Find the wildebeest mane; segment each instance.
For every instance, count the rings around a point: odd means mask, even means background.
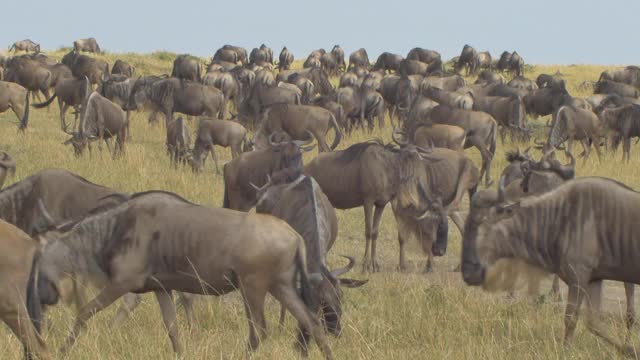
[[[359,158],[369,147],[374,146],[380,146],[387,150],[395,152],[399,151],[394,145],[390,144],[385,145],[381,139],[375,139],[355,144],[342,151],[342,153],[338,156],[337,161],[344,163],[344,164],[349,163]]]
[[[513,150],[511,151],[507,151],[506,154],[506,160],[511,163],[511,162],[518,161],[525,161],[529,160],[527,157],[518,151]]]
[[[132,194],[130,198],[131,200],[148,195],[157,194],[167,195],[185,203],[195,206],[197,206],[201,207],[203,205],[196,204],[184,198],[177,194],[168,191],[160,190],[150,190],[148,191],[140,192]]]

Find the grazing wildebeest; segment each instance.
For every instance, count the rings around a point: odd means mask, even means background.
[[[312,290],[316,293],[320,301],[314,304],[310,309],[313,313],[320,313],[326,328],[329,332],[337,336],[341,334],[342,298],[341,284],[350,287],[362,286],[367,281],[356,281],[349,279],[339,279],[338,276],[347,272],[354,266],[355,260],[349,256],[349,265],[343,268],[333,270],[329,270],[326,262],[327,254],[336,240],[338,229],[337,217],[334,209],[326,196],[313,178],[301,174],[302,169],[283,169],[272,176],[267,184],[260,188],[256,188],[258,198],[256,208],[257,213],[271,214],[285,221],[304,238],[307,252],[307,269],[310,275],[310,282]],[[284,308],[282,308],[280,323],[284,321]]]
[[[404,59],[400,61],[398,72],[402,77],[406,77],[412,75],[416,75],[427,76],[429,73],[429,64],[416,60]]]
[[[566,141],[568,142],[567,147],[568,151],[573,153],[573,142],[576,140],[580,141],[584,149],[583,162],[586,162],[589,156],[592,144],[594,145],[599,159],[601,159],[600,144],[600,138],[603,133],[603,125],[597,115],[590,110],[583,109],[572,106],[562,106],[556,113],[556,118],[549,133],[547,141],[543,148],[545,152],[552,148],[558,148]]]
[[[430,64],[437,61],[441,60],[441,55],[436,51],[417,47],[410,50],[407,55],[406,59],[419,61]]]
[[[623,83],[637,87],[640,87],[640,69],[636,66],[627,66],[626,68],[618,70],[606,70],[602,72],[600,76],[598,81],[607,80]]]
[[[224,113],[224,109],[223,105],[224,97],[221,91],[213,87],[172,77],[165,79],[148,79],[152,81],[137,81],[131,90],[128,109],[136,109],[146,104],[150,104],[153,110],[162,112],[165,116],[165,121],[172,119],[174,112],[179,112],[187,115],[198,116],[203,115],[213,117],[217,116],[222,120]]]
[[[489,84],[502,84],[504,83],[504,79],[501,75],[496,73],[489,70],[484,70],[479,73],[477,80],[476,79],[475,84],[482,84],[480,85]]]
[[[534,82],[534,81],[525,77],[521,76],[516,76],[511,79],[507,84],[509,86],[517,89],[532,90],[539,88],[538,81],[537,81],[540,77]],[[555,86],[550,82],[549,82],[549,87]],[[547,84],[546,80],[541,80],[546,84]],[[564,83],[558,85],[564,87]],[[562,79],[558,80],[562,82]]]
[[[262,186],[268,182],[268,175],[285,168],[296,167],[302,167],[302,152],[311,151],[316,145],[307,146],[313,141],[310,137],[307,141],[290,140],[286,134],[282,140],[283,134],[274,133],[269,138],[270,148],[246,152],[224,165],[223,169],[225,189],[224,194],[223,207],[241,211],[249,211],[256,203],[256,190],[250,185]]]
[[[562,78],[559,74],[552,74],[554,75],[546,74],[540,74],[536,79],[536,84],[538,88],[550,87],[554,87],[559,88],[566,87]]]
[[[635,234],[640,230],[633,216],[639,210],[640,195],[625,185],[610,179],[598,178],[581,178],[564,183],[552,191],[542,195],[525,198],[518,202],[505,204],[504,188],[500,185],[497,196],[491,191],[480,192],[474,196],[465,226],[462,255],[462,273],[464,281],[469,285],[482,287],[487,290],[511,289],[520,276],[536,283],[541,273],[554,273],[567,283],[569,291],[565,316],[565,344],[569,344],[574,332],[581,303],[586,300],[588,308],[588,329],[629,356],[635,356],[635,351],[612,338],[602,326],[600,315],[602,280],[613,280],[627,282],[627,326],[632,326],[635,316],[633,305],[633,283],[639,283],[637,263],[633,259],[637,248]]]
[[[70,68],[74,77],[81,78],[85,76],[89,78],[91,84],[100,84],[104,78],[109,75],[109,66],[107,62],[101,59],[97,59],[71,51],[62,58],[62,63]]]
[[[480,179],[484,177],[486,186],[490,186],[493,182],[490,175],[491,163],[496,150],[497,124],[495,119],[490,115],[484,112],[478,111],[471,111],[453,108],[443,105],[438,105],[432,109],[429,114],[429,118],[433,123],[458,126],[466,130],[466,139],[465,148],[476,147],[480,152],[482,159],[482,165],[480,173]]]
[[[111,70],[111,74],[113,75],[120,74],[118,75],[123,75],[127,77],[132,77],[135,73],[135,67],[127,62],[119,59],[117,59],[113,65]]]
[[[24,130],[28,126],[29,108],[29,94],[27,89],[18,84],[10,82],[0,81],[0,113],[7,111],[8,109],[12,109],[20,122],[19,129]]]
[[[466,93],[456,92],[458,91],[451,92],[427,85],[422,88],[422,95],[427,97],[441,104],[446,105],[453,108],[457,108],[461,109],[470,110],[474,107],[474,98],[472,94],[468,92]]]
[[[181,79],[186,80],[197,82],[201,82],[201,65],[197,59],[187,54],[183,54],[178,56],[174,61],[171,76]]]
[[[99,150],[101,146],[100,140],[104,140],[110,153],[115,157],[124,153],[124,146],[127,130],[128,119],[125,112],[122,108],[101,95],[97,92],[93,92],[86,98],[81,106],[79,129],[73,133],[67,132],[72,136],[64,143],[73,145],[75,155],[80,156],[91,141],[97,140]],[[113,151],[108,140],[115,136],[116,142]]]
[[[486,51],[482,52],[478,52],[477,55],[474,60],[474,73],[480,70],[481,69],[486,69],[489,71],[491,71],[493,64],[493,60],[491,55],[489,51]]]
[[[254,86],[249,93],[240,104],[239,115],[241,114],[248,117],[248,125],[255,128],[255,124],[259,121],[264,110],[268,107],[275,104],[287,104],[296,105],[302,103],[298,93],[287,88],[277,87]]]
[[[627,97],[640,98],[640,90],[639,90],[633,86],[623,83],[607,80],[601,80],[596,83],[594,90],[594,94],[616,94],[622,97]]]
[[[617,107],[604,107],[599,113],[599,117],[605,129],[617,138],[623,141],[623,162],[626,156],[627,163],[630,159],[631,137],[640,137],[640,105],[627,104]],[[617,144],[612,141],[608,141],[614,150]]]
[[[279,56],[279,60],[278,67],[279,71],[288,70],[290,69],[290,67],[294,60],[294,57],[292,53],[288,50],[286,46],[281,50],[281,52]]]
[[[10,46],[12,47],[9,47],[8,52],[14,51],[15,52],[22,51],[39,53],[40,51],[40,44],[38,44],[29,39],[18,41],[17,41]]]
[[[311,333],[327,359],[332,359],[331,351],[318,320],[307,308],[315,298],[310,298],[304,239],[282,220],[259,214],[250,214],[216,208],[208,208],[193,204],[172,193],[152,191],[133,195],[130,200],[110,210],[86,217],[43,249],[39,265],[38,293],[43,303],[55,303],[59,295],[59,283],[67,276],[88,276],[99,279],[103,286],[97,296],[79,311],[75,325],[61,352],[68,352],[92,316],[129,292],[143,293],[152,291],[156,295],[174,351],[180,356],[183,350],[179,339],[175,312],[170,291],[174,290],[197,294],[222,295],[241,288],[250,329],[249,348],[255,351],[266,334],[266,325],[264,317],[264,300],[267,293],[271,294],[287,308],[307,331]],[[298,294],[294,286],[299,277],[304,297]],[[88,267],[81,265],[97,262],[105,267]],[[306,355],[306,342],[301,345]],[[88,250],[98,248],[103,251]]]
[[[466,139],[466,131],[458,126],[436,124],[429,126],[420,126],[414,131],[411,142],[419,147],[426,148],[434,147],[439,148],[445,148],[456,151],[463,152]]]
[[[393,138],[404,150],[398,161],[402,162],[399,166],[402,181],[396,197],[392,202],[392,207],[398,226],[398,239],[400,247],[398,270],[403,271],[408,270],[405,260],[405,243],[411,236],[415,236],[418,240],[428,257],[425,272],[432,271],[433,256],[442,256],[446,253],[448,225],[446,216],[450,216],[462,234],[464,222],[459,212],[463,196],[467,191],[471,198],[476,191],[479,181],[479,173],[477,167],[463,153],[442,148],[425,148],[411,144],[399,136],[400,132],[394,131]],[[424,154],[429,154],[429,159],[424,159]]]
[[[532,158],[530,152],[531,147],[529,147],[522,153],[518,147],[516,151],[506,151],[506,159],[509,164],[505,168],[501,174],[501,178],[504,178],[504,186],[508,186],[515,181],[524,178],[524,174],[522,170],[522,164],[531,160]]]
[[[477,56],[477,52],[471,45],[465,44],[458,59],[454,66],[454,70],[458,75],[462,70],[466,69],[467,76],[475,72],[475,61]]]
[[[526,109],[522,97],[503,97],[491,96],[476,98],[473,104],[473,110],[478,111],[483,111],[491,115],[501,127],[500,135],[503,145],[506,134],[506,130],[510,130],[513,139],[517,133],[522,139],[526,139],[529,132],[526,121]]]
[[[318,144],[318,148],[319,152],[334,150],[339,145],[342,135],[335,116],[328,110],[317,106],[303,105],[276,104],[269,107],[265,110],[264,114],[251,142],[255,146],[260,149],[269,146],[268,139],[273,132],[284,132],[295,140],[304,140],[310,137],[315,138]],[[332,126],[336,135],[330,148],[326,141],[326,135]]]
[[[42,103],[31,105],[35,108],[43,108],[49,106],[57,96],[60,115],[60,124],[63,131],[67,131],[67,126],[65,120],[65,114],[68,108],[71,106],[75,109],[75,119],[77,119],[77,115],[80,111],[79,107],[89,95],[91,91],[91,85],[89,80],[86,76],[79,79],[66,79],[60,82],[55,86],[53,96],[49,99]],[[75,128],[75,120],[74,124],[73,128]]]
[[[37,285],[37,265],[40,255],[38,242],[10,223],[0,220],[0,292],[1,296],[0,305],[0,318],[11,330],[23,345],[26,360],[35,357],[42,360],[51,360],[46,344],[40,335],[41,305],[36,289]]]
[[[348,69],[354,68],[355,67],[359,67],[367,69],[371,66],[367,52],[364,48],[360,48],[350,54],[349,60],[349,64]]]
[[[2,151],[0,154],[0,188],[1,190],[8,174],[15,175],[16,167],[16,163],[14,159],[6,152]]]
[[[447,91],[456,91],[465,86],[465,81],[461,76],[457,75],[451,75],[453,76],[435,77],[436,76],[425,77],[421,84],[421,89],[423,90],[428,87],[433,87],[441,89]]]
[[[307,58],[303,64],[303,68],[305,69],[310,68],[321,68],[322,66],[321,58],[325,53],[323,55],[319,56],[316,55],[312,53]]]
[[[341,46],[337,44],[335,45],[334,45],[331,51],[330,51],[334,58],[337,64],[340,71],[345,71],[346,69],[345,56],[344,50],[340,47]]]
[[[169,155],[171,164],[176,167],[177,167],[179,163],[186,164],[188,154],[191,147],[191,140],[190,129],[184,122],[182,117],[178,117],[177,119],[173,120],[167,124],[166,135],[166,144],[167,152]]]
[[[403,59],[404,58],[400,55],[387,52],[382,52],[384,53],[380,54],[376,62],[373,67],[373,70],[393,71],[399,71],[400,65]]]
[[[213,57],[209,66],[213,64],[222,62],[234,64],[235,65],[239,61],[238,58],[238,54],[234,50],[219,48],[215,53]]]
[[[215,150],[215,145],[226,147],[230,147],[231,151],[232,159],[236,159],[242,152],[248,149],[247,129],[238,122],[225,120],[218,120],[202,117],[196,132],[195,142],[193,152],[193,158],[191,164],[194,170],[197,171],[203,167],[206,156],[210,151],[216,168],[216,172],[219,173],[218,160]]]
[[[91,37],[86,39],[81,39],[74,41],[73,46],[74,44],[74,50],[76,53],[80,53],[82,51],[96,53],[101,53],[101,50],[95,38]]]

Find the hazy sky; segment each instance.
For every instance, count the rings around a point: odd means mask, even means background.
[[[639,20],[640,0],[581,1],[549,0],[510,1],[496,0],[466,1],[380,0],[324,0],[318,1],[236,0],[216,1],[196,0],[158,1],[112,0],[97,2],[82,0],[35,1],[29,0],[7,0],[2,6],[0,46],[8,46],[14,41],[29,38],[40,43],[44,50],[71,45],[76,38],[95,37],[103,49],[116,52],[147,52],[162,50],[208,56],[225,43],[240,45],[250,49],[264,43],[273,48],[276,56],[284,44],[299,58],[304,58],[311,50],[322,47],[329,49],[335,44],[340,44],[347,54],[360,47],[366,48],[372,61],[383,51],[406,54],[409,49],[416,46],[438,50],[447,59],[458,54],[465,43],[498,56],[504,50],[517,50],[529,63],[560,64],[583,63],[606,64],[640,64]]]

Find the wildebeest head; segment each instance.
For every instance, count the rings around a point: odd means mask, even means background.
[[[523,192],[527,193],[531,190],[535,191],[538,189],[530,189],[532,183],[538,183],[538,187],[550,182],[556,182],[557,176],[559,176],[562,182],[575,178],[575,168],[576,162],[574,157],[569,151],[565,151],[565,155],[571,160],[568,164],[563,164],[555,158],[555,148],[544,153],[541,159],[537,162],[531,160],[522,162],[520,166],[524,177],[521,184]],[[555,184],[547,184],[551,186]],[[550,176],[554,178],[549,179]]]

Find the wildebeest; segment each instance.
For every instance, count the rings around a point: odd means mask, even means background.
[[[16,167],[16,162],[7,152],[3,151],[0,154],[0,188],[1,190],[8,174],[15,175]]]
[[[501,75],[496,73],[489,70],[484,70],[479,73],[477,78],[475,82],[475,84],[502,84],[504,83],[504,79]]]
[[[235,65],[239,60],[236,51],[229,49],[219,48],[215,53],[213,57],[209,66],[216,63],[225,62],[230,63]]]
[[[413,133],[411,141],[414,144],[419,147],[426,148],[434,147],[439,148],[445,148],[456,151],[463,152],[466,139],[466,134],[465,130],[457,126],[437,124],[434,124],[430,126],[419,126]]]
[[[496,66],[498,70],[503,71],[507,71],[511,72],[513,76],[522,76],[524,72],[524,61],[520,55],[515,51],[511,53],[504,51],[501,56]]]
[[[7,111],[8,109],[12,109],[20,122],[19,129],[24,130],[28,126],[29,108],[29,98],[28,90],[18,84],[10,82],[0,81],[0,113]]]
[[[265,59],[269,64],[273,64],[274,62],[273,52],[271,48],[267,47],[265,44],[261,44],[260,49],[260,50],[264,51],[266,55],[266,59]]]
[[[129,109],[136,109],[146,104],[151,105],[153,110],[162,112],[165,116],[165,121],[172,119],[174,112],[178,112],[188,115],[197,116],[204,115],[212,117],[218,116],[222,120],[224,110],[223,105],[224,97],[221,91],[213,87],[193,82],[182,80],[173,77],[165,79],[151,79],[154,81],[136,81],[130,93]]]
[[[423,90],[428,87],[433,87],[441,89],[447,91],[456,91],[465,86],[465,80],[461,76],[457,75],[453,75],[451,76],[446,76],[440,77],[432,76],[424,78],[421,84],[421,89]]]
[[[537,80],[541,78],[539,77],[534,83],[534,81],[525,77],[521,76],[515,76],[506,84],[509,86],[518,89],[530,90],[534,90],[540,87]],[[549,81],[549,87],[554,86],[554,82]],[[546,85],[548,80],[545,79],[541,81]],[[562,83],[561,86],[564,87],[564,83]],[[562,81],[561,79],[558,81]]]
[[[501,178],[504,178],[504,186],[508,186],[512,183],[524,177],[522,169],[522,164],[533,159],[530,153],[531,147],[527,147],[522,153],[518,147],[515,151],[506,151],[506,159],[509,164],[504,168],[501,174]]]
[[[247,52],[245,48],[237,46],[227,44],[222,47],[222,49],[235,51],[237,55],[237,60],[241,62],[243,65],[247,63],[248,59]]]
[[[600,76],[598,81],[607,80],[623,83],[637,87],[640,87],[640,69],[636,66],[628,66],[623,69],[617,70],[606,70],[602,72]]]
[[[111,70],[111,74],[114,75],[118,74],[123,75],[127,77],[132,77],[135,73],[135,67],[127,62],[119,59],[117,59],[113,65]]]
[[[400,247],[400,253],[398,269],[406,272],[405,251],[404,246],[409,237],[416,236],[428,258],[425,271],[430,272],[432,268],[433,255],[440,256],[445,254],[447,246],[447,234],[448,230],[447,217],[451,217],[461,233],[463,232],[463,219],[459,213],[461,202],[465,192],[469,192],[469,197],[473,196],[479,183],[479,173],[473,162],[461,152],[440,148],[425,148],[408,143],[406,139],[401,139],[394,130],[393,139],[405,150],[398,160],[403,163],[399,165],[401,181],[401,185],[396,197],[392,202],[392,207],[398,226],[398,239]],[[425,153],[429,154],[429,159],[424,158]]]
[[[298,93],[287,88],[275,87],[254,86],[249,93],[240,104],[239,114],[248,117],[248,123],[252,128],[257,123],[265,109],[274,104],[287,104],[296,105],[302,103]]]
[[[79,79],[66,79],[60,82],[55,86],[53,96],[49,99],[42,103],[37,104],[33,104],[33,108],[43,108],[49,106],[57,96],[58,100],[58,104],[60,112],[60,124],[63,131],[67,131],[67,126],[65,120],[65,113],[70,106],[74,107],[76,113],[75,117],[77,120],[77,115],[80,111],[79,107],[89,95],[91,91],[91,85],[88,78],[86,76]],[[75,120],[74,122],[74,129],[75,127]]]
[[[588,159],[592,145],[594,145],[599,159],[601,158],[600,145],[600,137],[603,133],[602,124],[597,115],[590,110],[583,109],[572,106],[563,106],[556,112],[556,118],[549,133],[547,142],[544,148],[545,151],[551,148],[559,148],[563,142],[568,141],[567,149],[573,154],[573,141],[577,140],[581,142],[584,149],[584,163]]]
[[[599,117],[605,129],[623,141],[623,162],[626,156],[627,163],[630,161],[631,137],[640,137],[640,105],[628,104],[622,106],[611,108],[604,107],[599,113]],[[614,144],[612,140],[607,142],[615,149],[617,144]]]
[[[493,60],[491,55],[488,50],[483,52],[478,52],[478,53],[474,60],[474,72],[476,72],[480,70],[481,69],[486,69],[490,71],[492,68],[493,64]]]
[[[124,146],[128,121],[126,114],[120,107],[101,95],[97,92],[93,92],[86,98],[81,106],[80,120],[79,129],[75,132],[69,134],[73,136],[64,143],[73,145],[75,154],[80,156],[91,141],[97,140],[99,149],[101,149],[101,145],[100,140],[104,140],[110,152],[115,156],[124,153]],[[112,152],[108,140],[113,137],[116,137],[116,143]]]
[[[340,335],[342,328],[341,322],[342,310],[342,292],[340,288],[340,284],[356,287],[367,282],[347,279],[339,279],[338,276],[349,271],[355,263],[354,259],[349,257],[349,265],[343,268],[330,271],[326,262],[327,254],[336,240],[338,229],[336,213],[328,199],[315,180],[311,177],[302,175],[301,169],[283,169],[272,176],[269,182],[262,187],[256,189],[259,194],[255,212],[271,214],[285,221],[304,238],[307,252],[307,268],[310,275],[311,288],[317,295],[319,301],[313,304],[310,310],[314,313],[320,312],[326,328],[330,332],[335,335]],[[284,312],[281,312],[281,325],[284,318]]]
[[[317,140],[319,152],[334,150],[339,145],[342,135],[335,116],[330,111],[320,107],[307,105],[299,105],[277,104],[269,107],[265,110],[261,122],[251,142],[259,148],[263,148],[269,146],[267,141],[273,132],[284,132],[295,140],[304,140],[311,136]],[[326,141],[326,136],[330,128],[333,128],[335,133],[334,140],[330,148]]]
[[[423,95],[441,104],[446,105],[453,108],[457,108],[461,109],[470,110],[474,107],[474,103],[475,101],[473,95],[470,93],[453,92],[442,90],[436,87],[432,87],[428,85],[422,88],[422,95]]]
[[[471,74],[475,72],[475,61],[477,56],[477,52],[471,45],[465,44],[457,61],[454,67],[456,73],[460,73],[464,69],[466,69],[467,75]]]
[[[630,85],[613,81],[607,80],[601,80],[596,83],[594,90],[594,94],[616,94],[622,97],[627,97],[640,98],[640,90]]]
[[[420,61],[429,64],[436,62],[441,60],[441,55],[436,51],[417,47],[410,50],[407,55],[405,59]]]
[[[197,294],[222,295],[238,289],[242,291],[250,330],[248,348],[255,351],[266,334],[264,314],[264,300],[267,293],[273,294],[315,339],[327,359],[332,358],[330,349],[318,320],[307,307],[313,299],[309,298],[309,276],[306,270],[306,253],[302,237],[283,221],[274,217],[199,206],[191,203],[172,193],[152,191],[133,195],[130,200],[110,210],[85,218],[43,249],[39,266],[38,293],[43,303],[55,303],[59,295],[59,282],[68,276],[90,276],[101,280],[103,285],[97,296],[80,310],[73,328],[62,351],[68,352],[92,316],[129,292],[144,293],[153,291],[160,306],[164,321],[175,352],[180,355],[184,352],[178,336],[175,311],[169,289]],[[300,278],[303,296],[298,295],[295,286],[296,278]],[[105,265],[85,267],[81,264],[94,263]],[[95,253],[88,248],[104,249]],[[302,346],[306,354],[306,342]]]
[[[81,78],[85,76],[89,78],[91,84],[100,84],[105,77],[109,75],[109,66],[107,62],[101,59],[94,58],[81,54],[72,51],[64,56],[61,62],[70,68],[74,77]]]
[[[216,168],[216,172],[219,173],[218,160],[215,150],[215,145],[226,147],[230,147],[231,151],[232,159],[236,159],[242,152],[247,150],[248,143],[247,134],[247,130],[240,124],[234,121],[218,120],[202,117],[196,132],[193,154],[192,165],[193,169],[197,171],[203,167],[206,156],[210,151]]]
[[[471,111],[453,108],[443,105],[438,105],[432,109],[429,114],[429,118],[433,123],[458,126],[466,130],[466,139],[465,148],[476,147],[480,152],[482,159],[482,165],[480,173],[480,179],[484,177],[486,186],[490,186],[493,182],[490,175],[491,163],[496,150],[497,124],[494,118],[490,115],[484,112],[478,111]]]
[[[562,78],[559,74],[552,74],[554,75],[546,74],[540,74],[536,79],[536,84],[538,88],[548,87],[552,87],[561,88],[566,87]]]
[[[526,121],[526,111],[523,99],[520,97],[499,97],[491,96],[489,97],[480,97],[475,99],[473,105],[473,110],[486,112],[492,116],[502,128],[501,137],[503,144],[506,135],[506,131],[510,129],[513,138],[515,134],[520,134],[524,140],[529,132]]]
[[[302,168],[302,152],[311,151],[315,146],[307,146],[313,141],[310,137],[307,141],[290,140],[285,134],[283,139],[283,134],[274,133],[269,138],[270,147],[265,149],[242,153],[239,157],[225,164],[223,168],[224,184],[225,185],[223,207],[241,211],[249,211],[256,203],[256,190],[251,184],[261,187],[268,182],[268,175],[286,168]]]
[[[191,141],[190,129],[184,122],[182,117],[178,117],[177,119],[173,120],[167,124],[166,135],[166,148],[170,158],[171,164],[177,167],[179,163],[186,164],[188,153],[190,151]]]
[[[393,71],[398,71],[403,58],[401,55],[389,53],[390,52],[384,52],[379,55],[376,62],[373,67],[373,70]]]
[[[7,62],[7,69],[4,75],[5,80],[19,84],[28,90],[32,92],[33,96],[39,96],[40,91],[47,99],[49,96],[49,89],[51,86],[52,73],[45,66],[35,61],[25,57],[15,57]]]
[[[599,316],[601,302],[602,280],[613,280],[639,284],[637,264],[633,255],[636,250],[635,234],[640,230],[633,216],[639,209],[640,195],[625,185],[609,179],[599,178],[581,178],[564,183],[554,190],[543,195],[525,198],[518,202],[505,204],[503,186],[499,187],[498,194],[488,191],[478,193],[473,198],[463,237],[462,264],[463,279],[468,285],[481,286],[487,290],[511,289],[520,275],[536,282],[534,276],[547,272],[554,273],[567,283],[569,291],[565,317],[565,344],[569,343],[574,333],[580,306],[584,299],[588,305],[588,328],[627,355],[634,357],[635,351],[612,338],[602,326]],[[633,292],[627,292],[627,327],[634,323]]]
[[[235,75],[231,72],[215,71],[213,72],[209,72],[204,76],[203,81],[204,85],[212,86],[220,90],[223,95],[223,112],[225,112],[228,106],[228,102],[232,101],[236,109],[240,100],[242,88],[240,83]]]
[[[294,61],[294,57],[292,53],[288,50],[286,46],[281,50],[279,57],[278,69],[281,71],[284,70],[289,70],[291,65]]]
[[[365,118],[370,132],[374,127],[374,118],[378,118],[378,122],[381,128],[384,123],[385,102],[381,94],[374,90],[368,87],[362,87],[351,86],[338,89],[335,95],[335,101],[342,105],[346,116],[348,120],[346,132],[350,134],[353,128],[358,125],[363,128],[365,127]]]
[[[356,67],[361,67],[367,69],[371,66],[367,52],[364,48],[360,48],[350,54],[349,60],[349,64],[348,69]]]
[[[174,61],[171,76],[181,79],[186,80],[197,82],[201,81],[201,65],[197,59],[187,54],[183,54],[178,56]]]
[[[91,37],[86,39],[81,39],[74,41],[73,46],[74,44],[74,50],[76,53],[80,53],[82,51],[96,53],[101,53],[101,50],[95,38]]]
[[[19,51],[32,52],[39,53],[40,51],[40,44],[38,44],[29,39],[18,41],[17,41],[10,46],[8,50],[9,52],[13,50],[15,52]]]
[[[46,345],[40,334],[40,321],[41,317],[40,300],[37,293],[37,275],[38,269],[37,265],[40,256],[38,243],[18,228],[0,219],[0,275],[0,292],[1,296],[0,307],[0,318],[11,330],[23,345],[26,359],[30,359],[34,356],[39,359],[46,360],[51,359]]]

